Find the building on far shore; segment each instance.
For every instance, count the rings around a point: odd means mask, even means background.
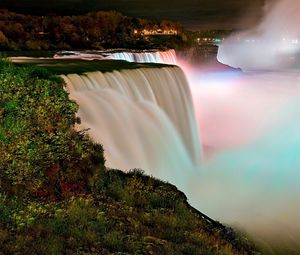
[[[143,29],[141,32],[141,34],[146,36],[149,35],[178,35],[178,31],[174,29],[153,29],[149,30],[147,29]]]

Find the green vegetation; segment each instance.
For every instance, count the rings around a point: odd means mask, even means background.
[[[63,82],[59,77],[54,76],[45,69],[33,67],[25,67],[17,68],[6,62],[1,62],[0,67],[0,160],[0,189],[10,194],[43,193],[55,196],[62,195],[62,184],[77,186],[81,183],[87,183],[89,176],[104,165],[104,160],[101,146],[92,143],[84,133],[74,131],[73,126],[77,120],[75,116],[77,109],[76,103],[69,100],[67,92],[63,88]]]
[[[127,174],[116,170],[101,171],[94,179],[93,192],[89,194],[80,194],[57,201],[26,200],[22,202],[14,200],[3,195],[0,197],[1,203],[0,212],[2,224],[0,234],[0,243],[6,253],[45,254],[115,254],[119,252],[123,254],[179,254],[259,254],[248,240],[240,237],[231,230],[215,222],[210,222],[187,204],[186,197],[173,186],[143,175],[140,171],[135,170]]]
[[[259,254],[254,246],[244,237],[205,216],[188,205],[186,196],[174,186],[145,175],[138,169],[125,174],[118,170],[106,169],[102,147],[90,141],[84,132],[78,132],[73,129],[74,124],[79,121],[75,115],[78,107],[75,102],[70,101],[62,80],[47,70],[29,66],[18,67],[3,60],[0,64],[0,234],[0,254],[104,254],[157,254],[161,255],[202,254]]]

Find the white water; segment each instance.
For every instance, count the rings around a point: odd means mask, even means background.
[[[171,49],[164,51],[153,51],[155,50],[147,51],[148,50],[140,51],[122,51],[118,50],[114,51],[87,52],[71,51],[67,51],[59,52],[53,56],[55,58],[59,58],[84,59],[88,60],[95,59],[101,60],[103,59],[124,60],[129,62],[148,63],[160,63],[173,65],[177,64],[176,54],[175,50]]]
[[[63,77],[66,82],[70,95],[80,106],[78,114],[82,121],[81,128],[90,128],[89,133],[94,140],[103,144],[108,167],[127,170],[135,168],[140,168],[157,177],[177,184],[180,188],[184,188],[189,177],[200,163],[201,159],[201,152],[196,122],[189,87],[183,72],[178,67],[167,67],[165,68],[144,68],[132,70],[115,71],[107,73],[95,72],[84,75],[71,74]]]
[[[175,50],[167,50],[169,51],[165,51],[145,52],[118,52],[114,53],[111,55],[113,59],[118,60],[125,60],[129,62],[150,63],[158,63],[171,64],[176,65],[177,63],[176,54]]]

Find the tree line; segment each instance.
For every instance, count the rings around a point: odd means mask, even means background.
[[[100,49],[121,47],[128,48],[170,47],[180,47],[188,41],[183,28],[179,23],[165,20],[157,22],[139,18],[129,17],[115,11],[99,11],[77,16],[36,16],[13,13],[7,10],[0,10],[0,50],[31,50],[84,49]],[[153,36],[143,34],[144,30],[158,31],[157,35]],[[160,31],[176,31],[176,35],[159,35]]]

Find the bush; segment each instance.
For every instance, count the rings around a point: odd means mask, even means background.
[[[105,244],[110,250],[117,251],[122,251],[124,246],[123,237],[124,236],[121,232],[117,231],[113,231],[109,233],[105,236]]]
[[[16,67],[10,63],[1,61],[0,66],[0,150],[0,189],[16,194],[24,194],[24,191],[40,194],[58,196],[76,191],[82,192],[89,188],[89,182],[95,172],[104,169],[104,160],[102,146],[93,143],[83,132],[76,132],[73,127],[77,120],[75,114],[78,108],[77,104],[69,99],[62,80],[44,69],[32,67]]]
[[[26,49],[31,50],[41,50],[42,48],[39,42],[37,41],[29,40],[25,42]]]

